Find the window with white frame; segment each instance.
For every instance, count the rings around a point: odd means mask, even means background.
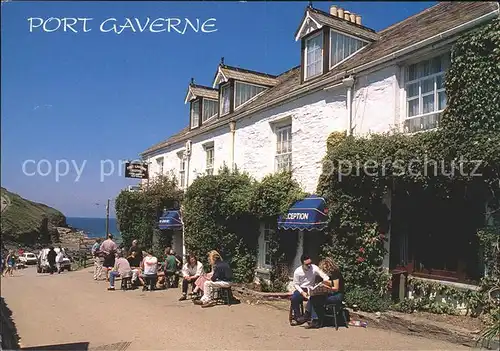
[[[275,232],[274,227],[270,223],[266,223],[261,227],[262,231],[260,236],[259,245],[259,266],[262,268],[270,269],[272,264],[271,249],[270,244],[272,236]]]
[[[304,61],[305,74],[304,79],[306,79],[322,74],[323,68],[323,34],[319,33],[305,41],[305,51],[304,55],[305,63]]]
[[[359,39],[330,30],[330,68],[336,65],[347,58],[352,55],[363,47],[368,44],[368,43]]]
[[[266,89],[265,87],[253,85],[254,84],[250,84],[235,82],[235,102],[234,107],[236,108],[240,106]]]
[[[195,128],[198,127],[199,123],[199,104],[200,104],[199,100],[197,100],[191,103],[191,128]]]
[[[203,106],[202,123],[208,120],[217,115],[218,111],[217,101],[215,100],[208,99],[204,98],[203,101]]]
[[[280,172],[287,171],[291,171],[292,167],[292,133],[291,135],[292,128],[291,124],[285,126],[277,127],[275,132],[276,134],[277,145],[276,149],[275,164],[276,171]]]
[[[185,186],[185,173],[186,161],[184,155],[184,153],[180,153],[179,156],[180,161],[179,174],[179,185],[182,190]]]
[[[158,172],[157,172],[158,174],[163,175],[164,167],[164,158],[162,157],[160,157],[156,159],[157,164],[158,168]]]
[[[220,114],[221,116],[226,114],[229,113],[230,109],[230,89],[229,84],[228,84],[221,87],[220,108]]]
[[[404,124],[404,131],[408,133],[423,131],[439,127],[440,116],[442,112],[446,107],[447,101],[444,84],[445,73],[449,66],[450,62],[450,54],[447,53],[442,55],[413,64],[409,65],[405,68],[405,82],[406,114]]]
[[[214,146],[210,146],[205,148],[206,156],[206,169],[205,171],[207,175],[213,175],[214,165]]]

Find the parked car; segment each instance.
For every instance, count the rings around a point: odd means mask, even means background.
[[[47,259],[47,255],[50,249],[49,248],[45,248],[40,251],[38,256],[37,263],[37,272],[40,273],[44,273],[49,272],[49,264]],[[62,271],[66,270],[71,271],[71,261],[67,256],[65,252],[64,247],[63,250],[64,258],[61,265],[61,269]],[[55,252],[59,254],[59,248],[54,248]]]
[[[35,254],[33,253],[26,253],[26,252],[19,256],[19,261],[27,265],[32,265],[37,264],[37,258]]]

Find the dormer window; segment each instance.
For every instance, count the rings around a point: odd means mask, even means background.
[[[230,86],[231,85],[227,84],[220,88],[220,115],[222,116],[228,114],[230,111]]]
[[[199,126],[200,110],[200,101],[198,100],[196,100],[191,103],[191,128],[195,128]]]
[[[217,115],[218,111],[218,105],[217,107],[218,102],[215,100],[208,99],[204,98],[203,101],[203,106],[202,123],[206,122],[206,121],[211,119]]]
[[[235,82],[235,101],[234,105],[235,109],[242,105],[246,102],[253,98],[265,90],[266,90],[266,87],[258,86],[257,85],[238,82]]]
[[[349,57],[368,44],[368,42],[348,35],[342,34],[333,30],[330,30],[330,63],[329,67],[331,68],[335,66]]]
[[[305,70],[305,74],[304,79],[308,79],[319,75],[323,73],[323,33],[319,33],[305,40],[304,64]]]

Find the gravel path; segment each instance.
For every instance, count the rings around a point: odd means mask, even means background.
[[[106,283],[93,281],[90,269],[58,275],[36,274],[34,267],[17,272],[15,277],[2,278],[2,295],[13,312],[23,348],[37,348],[52,345],[49,349],[56,349],[54,345],[81,343],[75,349],[170,350],[277,350],[461,350],[468,349],[462,346],[370,328],[333,329],[307,330],[301,327],[289,327],[287,319],[287,313],[268,306],[251,306],[244,303],[232,306],[218,306],[204,310],[188,301],[178,302],[179,291],[174,289],[165,291],[143,292],[139,290],[107,292]],[[63,349],[71,348],[67,345]]]

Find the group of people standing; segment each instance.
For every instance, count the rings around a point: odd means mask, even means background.
[[[117,277],[130,278],[133,285],[142,285],[144,290],[153,289],[159,286],[177,288],[180,276],[182,276],[182,294],[178,301],[188,300],[188,292],[190,285],[192,291],[189,297],[194,303],[203,307],[210,307],[216,304],[214,297],[214,288],[230,288],[233,275],[230,267],[216,250],[208,252],[208,260],[211,266],[211,273],[205,273],[203,265],[194,254],[188,255],[186,262],[183,266],[181,260],[170,247],[166,248],[164,260],[161,264],[156,256],[144,251],[139,246],[137,240],[133,240],[132,245],[126,253],[118,249],[117,244],[113,241],[113,237],[110,233],[107,239],[101,243],[100,239],[97,239],[91,250],[94,258],[94,280],[99,280],[104,269],[109,285],[108,290],[115,291],[115,281]]]
[[[17,259],[14,250],[9,250],[4,260],[2,257],[1,267],[0,268],[2,272],[2,277],[10,276],[14,276],[14,271]]]

